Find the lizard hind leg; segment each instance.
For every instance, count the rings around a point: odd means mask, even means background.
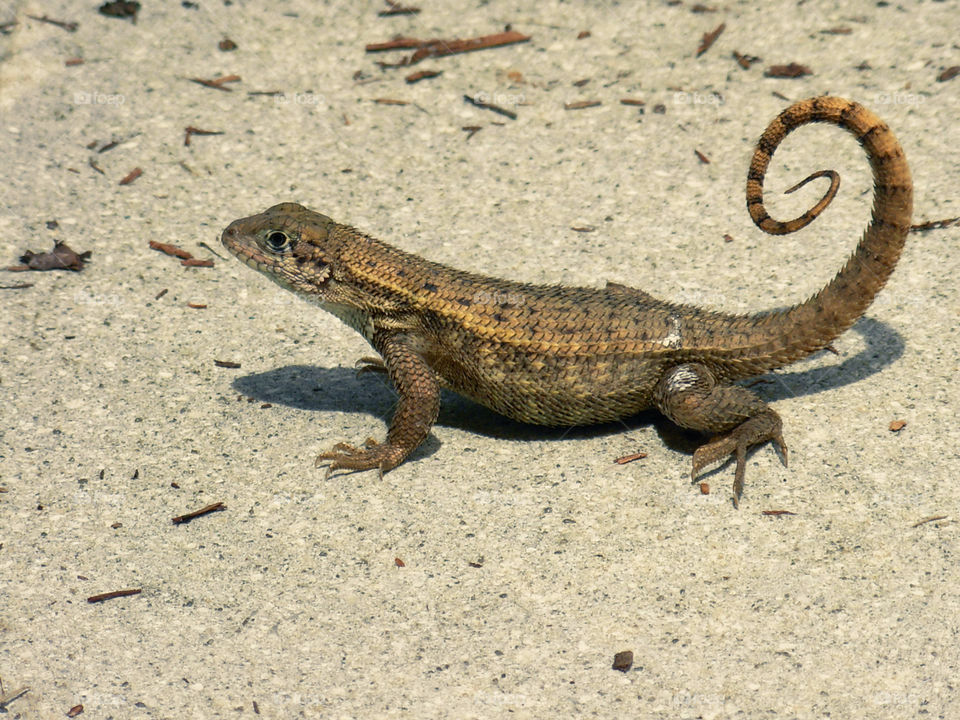
[[[734,454],[737,461],[734,484],[734,505],[738,507],[743,487],[747,449],[751,446],[771,440],[779,450],[784,466],[787,461],[787,449],[782,436],[782,423],[778,414],[752,392],[740,386],[719,384],[708,366],[696,363],[688,363],[672,367],[663,375],[654,391],[654,404],[664,415],[681,427],[714,434],[713,438],[694,452],[691,478],[695,479],[701,469]]]

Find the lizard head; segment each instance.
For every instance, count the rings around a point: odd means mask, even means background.
[[[262,273],[283,287],[307,299],[314,301],[334,300],[336,280],[334,276],[335,258],[328,231],[336,224],[331,219],[295,203],[284,203],[272,207],[261,213],[232,222],[222,233],[221,242],[233,254],[244,263]]]
[[[294,203],[283,203],[272,207],[261,213],[232,222],[222,233],[221,242],[238,259],[303,299],[321,306],[367,337],[373,332],[368,311],[362,299],[353,292],[339,260],[344,227],[327,217]]]

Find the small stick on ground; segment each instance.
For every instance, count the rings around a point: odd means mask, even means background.
[[[387,9],[379,11],[377,16],[386,17],[397,15],[411,15],[421,13],[421,8],[414,6],[405,6],[400,3],[393,0],[384,0],[388,6]]]
[[[175,524],[182,524],[187,523],[196,518],[210,513],[226,509],[226,507],[223,502],[217,502],[206,506],[198,510],[187,513],[173,518],[172,521]]]
[[[224,84],[230,82],[237,82],[241,80],[240,75],[228,75],[213,79],[191,78],[186,78],[189,80],[207,87],[224,91],[231,92],[233,88],[224,87]]]
[[[490,35],[467,39],[453,39],[449,40],[435,39],[424,41],[413,38],[400,37],[387,42],[368,44],[365,48],[367,52],[379,52],[388,50],[417,48],[413,54],[395,63],[378,62],[382,68],[409,66],[429,57],[439,57],[485,49],[529,41],[532,37],[515,31],[507,31]]]
[[[946,515],[935,515],[923,519],[917,522],[910,527],[915,528],[931,522],[935,522],[941,520],[947,519],[949,517]]]
[[[184,146],[190,146],[192,136],[195,135],[201,136],[218,135],[223,135],[224,131],[203,130],[189,125],[185,130]]]
[[[615,463],[621,465],[636,461],[647,457],[647,453],[640,452],[632,454],[619,457],[614,460]]]
[[[917,224],[911,225],[910,230],[912,232],[923,232],[936,229],[943,229],[955,225],[960,224],[960,217],[955,217],[942,220],[934,221],[929,221]]]
[[[78,27],[78,22],[70,22],[60,21],[50,18],[45,15],[41,16],[40,17],[28,14],[27,17],[34,20],[54,25],[72,33],[76,31]]]
[[[88,603],[94,603],[101,602],[116,598],[141,594],[142,589],[138,588],[133,589],[127,589],[108,592],[88,597],[87,599]]]

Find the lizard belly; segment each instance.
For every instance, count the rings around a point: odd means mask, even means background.
[[[447,387],[509,418],[526,423],[551,426],[571,426],[597,424],[633,415],[651,406],[652,393],[660,374],[660,363],[649,359],[622,356],[585,358],[581,356],[545,358],[517,353],[489,353],[472,362],[437,362],[435,368]]]

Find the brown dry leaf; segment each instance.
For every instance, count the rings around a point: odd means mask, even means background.
[[[945,82],[952,79],[957,76],[960,72],[960,66],[953,66],[942,71],[936,78],[938,82]]]
[[[41,253],[35,253],[31,251],[27,251],[20,257],[20,261],[26,265],[22,266],[14,266],[6,269],[11,270],[29,270],[44,271],[61,269],[75,271],[81,271],[91,255],[91,251],[77,253],[65,243],[57,242],[51,252]]]
[[[696,52],[696,56],[698,57],[702,55],[710,48],[725,29],[725,23],[722,23],[712,31],[704,34]]]
[[[795,78],[813,74],[813,72],[809,67],[796,63],[791,63],[784,65],[775,65],[768,67],[764,74],[766,77],[787,78]]]
[[[114,17],[124,19],[129,18],[136,24],[137,14],[141,8],[140,3],[133,0],[115,0],[103,4],[98,8],[98,12],[103,15],[109,17]]]
[[[760,61],[761,58],[754,56],[740,53],[737,51],[733,51],[733,56],[742,69],[749,69],[752,64]]]

